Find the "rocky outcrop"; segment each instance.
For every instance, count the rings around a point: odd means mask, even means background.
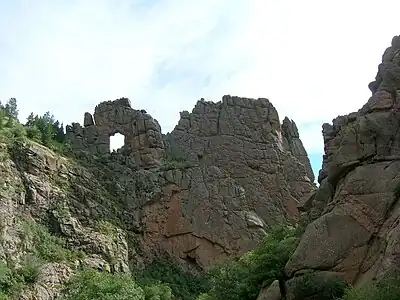
[[[313,176],[307,155],[300,140],[296,124],[286,118],[281,126],[276,109],[267,99],[253,99],[226,96],[218,103],[199,101],[191,113],[183,111],[177,127],[161,141],[158,123],[142,111],[132,110],[127,99],[105,102],[96,107],[93,121],[89,113],[85,114],[83,129],[76,125],[68,129],[69,140],[73,147],[96,153],[108,154],[109,142],[108,136],[118,131],[125,135],[125,145],[120,153],[135,158],[137,171],[131,172],[128,162],[119,172],[135,178],[135,183],[128,179],[118,183],[122,191],[116,197],[121,197],[131,218],[125,222],[134,223],[139,234],[143,252],[150,256],[165,254],[181,261],[184,265],[198,269],[207,269],[214,261],[239,255],[253,248],[265,234],[266,226],[286,221],[295,222],[298,218],[297,201],[314,189]],[[114,186],[119,174],[109,170],[108,174],[99,172],[95,177],[113,178]],[[143,131],[137,144],[132,136]],[[144,184],[139,192],[131,188],[140,184]],[[156,162],[162,162],[158,169],[154,169]],[[154,168],[145,172],[142,168],[150,167]],[[155,150],[155,156],[151,157],[150,150]],[[135,150],[140,152],[138,160]],[[150,154],[145,159],[143,153]],[[150,147],[145,149],[137,146]],[[137,126],[142,121],[143,126]]]
[[[63,286],[79,267],[83,265],[113,272],[129,272],[130,257],[138,259],[134,247],[128,245],[126,231],[115,225],[117,216],[113,216],[109,201],[113,198],[96,184],[97,180],[86,170],[67,159],[36,143],[15,147],[1,143],[2,159],[0,163],[0,171],[2,175],[0,181],[0,264],[6,264],[17,269],[37,267],[37,276],[34,283],[27,286],[21,293],[20,299],[30,300],[37,299],[55,299],[60,293]],[[56,236],[66,242],[59,243]]]
[[[94,120],[90,113],[86,112],[84,115],[84,128],[77,123],[67,126],[67,141],[71,144],[72,148],[77,149],[87,150],[93,153],[100,153],[102,154],[110,152],[110,137],[117,133],[122,134],[125,138],[124,145],[120,151],[122,155],[133,156],[138,167],[149,168],[159,166],[164,153],[164,144],[162,140],[161,128],[156,119],[154,119],[143,110],[135,110],[131,108],[130,101],[126,98],[122,98],[114,101],[109,101],[103,102],[96,106],[94,116]]]
[[[221,102],[216,103],[199,100],[191,113],[182,111],[180,121],[173,131],[165,137],[167,148],[167,155],[187,162],[191,166],[183,171],[172,169],[164,175],[170,184],[163,191],[161,198],[147,206],[142,221],[144,225],[145,241],[149,249],[160,247],[174,257],[179,257],[193,263],[203,269],[207,269],[213,262],[228,257],[237,256],[253,248],[265,233],[266,226],[279,222],[294,221],[298,219],[297,205],[299,199],[313,190],[314,186],[309,176],[313,177],[309,161],[300,140],[296,126],[293,121],[285,120],[282,126],[275,108],[267,99],[253,99],[224,96]]]
[[[312,211],[314,221],[309,224],[294,254],[286,266],[286,272],[289,277],[298,276],[308,270],[320,271],[324,270],[336,274],[341,274],[348,282],[358,285],[370,280],[400,271],[400,133],[400,36],[395,36],[391,45],[385,52],[375,81],[370,84],[373,95],[358,112],[336,118],[332,124],[323,124],[323,131],[325,150],[322,169],[319,175],[320,189],[308,198],[307,210]]]
[[[315,189],[313,174],[295,123],[287,118],[281,124],[276,110],[268,100],[224,96],[220,103],[199,101],[191,113],[182,111],[179,123],[170,134],[162,136],[159,124],[143,110],[133,110],[127,98],[100,103],[95,109],[94,116],[85,112],[83,127],[77,123],[67,126],[68,158],[32,141],[18,143],[0,144],[3,156],[0,162],[0,262],[19,266],[27,255],[38,255],[37,244],[49,243],[57,253],[50,257],[45,253],[38,272],[38,279],[23,292],[25,299],[52,299],[58,295],[63,284],[83,265],[113,273],[137,270],[156,257],[167,256],[187,269],[195,271],[207,270],[214,262],[238,256],[254,248],[265,235],[267,227],[279,223],[294,223],[299,219],[298,200]],[[110,152],[110,136],[118,132],[125,136],[125,145],[117,152]]]
[[[298,135],[296,125],[287,119],[281,127],[277,111],[267,99],[252,99],[228,96],[224,96],[221,102],[215,103],[202,100],[198,101],[192,113],[182,112],[180,121],[173,131],[166,137],[170,152],[182,157],[186,160],[202,166],[215,166],[224,170],[245,190],[249,208],[254,211],[268,223],[272,223],[286,219],[296,220],[298,214],[296,206],[299,199],[306,193],[313,189],[313,177],[305,151]]]
[[[289,150],[306,168],[307,174],[311,181],[314,181],[314,176],[309,158],[307,153],[300,138],[299,134],[298,129],[294,121],[289,119],[288,117],[285,117],[282,124],[282,135],[285,149]]]

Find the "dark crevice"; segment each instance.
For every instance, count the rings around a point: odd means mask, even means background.
[[[167,234],[163,235],[167,238],[170,238],[179,236],[188,235],[186,234],[191,234],[194,232],[191,230],[183,232],[182,232],[171,234]]]
[[[281,296],[281,300],[286,300],[287,298],[286,281],[290,279],[286,274],[284,267],[282,267],[282,268],[279,275],[277,279],[279,284],[279,288]]]

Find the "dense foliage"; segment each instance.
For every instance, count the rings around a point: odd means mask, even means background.
[[[0,131],[3,138],[7,138],[12,141],[23,142],[28,138],[42,144],[55,150],[59,150],[61,149],[65,139],[64,127],[62,123],[55,119],[54,116],[47,112],[42,116],[35,115],[32,113],[28,116],[26,124],[22,125],[18,120],[18,108],[16,98],[10,98],[5,105],[0,104]]]
[[[332,277],[316,276],[314,273],[310,272],[298,278],[293,279],[292,284],[294,286],[293,290],[294,296],[296,300],[307,300],[311,299],[316,300],[334,300],[338,299],[344,295],[347,285],[343,279],[336,277]]]
[[[215,267],[208,274],[212,287],[208,293],[202,295],[197,299],[222,300],[247,300],[256,299],[263,283],[270,284],[276,279],[282,275],[283,268],[296,247],[298,242],[295,229],[288,227],[278,227],[273,229],[260,244],[257,248],[247,253],[238,260],[233,260]]]
[[[348,288],[343,296],[342,300],[400,300],[400,276],[391,276],[382,280],[377,283],[367,284],[359,288]]]
[[[28,117],[25,125],[27,132],[28,137],[42,143],[47,146],[55,142],[62,143],[64,142],[64,127],[62,123],[60,124],[58,120],[55,120],[53,115],[47,112],[42,116],[34,116],[32,112]]]
[[[171,288],[174,295],[180,299],[185,300],[191,300],[201,293],[205,292],[209,287],[207,280],[201,276],[196,276],[183,270],[175,264],[171,262],[158,260],[154,260],[151,264],[146,267],[144,271],[140,272],[136,275],[137,281],[143,285],[149,285],[160,282],[166,283]]]
[[[161,284],[156,286],[145,287],[143,288],[136,283],[131,276],[124,274],[110,274],[105,272],[101,272],[91,269],[87,269],[77,273],[68,284],[64,299],[67,300],[87,300],[91,299],[114,300],[168,300],[172,299],[172,294],[169,287]]]
[[[22,264],[16,269],[15,266],[0,262],[0,300],[7,300],[15,298],[19,295],[24,288],[36,282],[37,278],[39,274],[39,267],[41,263],[38,259],[33,256],[27,256],[22,262]]]

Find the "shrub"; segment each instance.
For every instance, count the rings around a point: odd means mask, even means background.
[[[99,232],[109,237],[115,237],[115,236],[117,233],[117,229],[113,224],[109,222],[104,220],[99,220],[101,221],[97,221],[95,227]]]
[[[174,299],[173,296],[171,288],[166,284],[163,283],[159,283],[154,285],[149,286],[145,286],[143,287],[145,298],[147,300],[170,300]]]
[[[4,263],[0,263],[0,290],[3,294],[7,296],[11,293],[16,282],[15,281],[13,277],[13,273],[11,269]]]
[[[95,300],[99,299],[106,300],[145,300],[145,295],[143,290],[129,275],[123,274],[114,275],[105,272],[101,272],[91,269],[87,269],[77,273],[68,284],[65,292],[64,300]]]
[[[65,260],[70,259],[76,256],[77,254],[65,248],[66,242],[62,238],[54,236],[48,231],[46,227],[41,224],[29,221],[24,220],[23,225],[24,229],[23,238],[29,237],[33,238],[33,245],[34,247],[33,252],[36,256],[44,261],[53,262],[59,262]]]
[[[12,143],[24,143],[26,140],[26,131],[24,127],[16,121],[13,121],[11,127],[4,128],[2,131],[2,134],[7,140],[8,141]]]
[[[160,281],[169,285],[174,295],[180,299],[185,300],[191,300],[196,298],[201,293],[206,291],[209,287],[206,279],[200,276],[196,276],[188,272],[183,271],[180,267],[170,262],[158,260],[155,260],[145,268],[145,270],[137,274],[136,278],[139,283],[144,286],[158,284]]]
[[[163,164],[161,168],[164,172],[165,171],[173,169],[179,169],[184,170],[192,167],[192,164],[189,162],[183,157],[178,155],[171,152],[167,152],[163,160]]]
[[[229,299],[232,300],[247,300],[256,299],[263,282],[270,284],[277,278],[283,275],[282,271],[286,263],[298,244],[298,238],[295,237],[296,232],[295,228],[277,227],[272,229],[268,235],[259,245],[256,249],[247,253],[237,260],[232,260],[222,264],[214,268],[208,273],[212,286],[211,290],[208,292],[208,296],[204,295],[204,299],[223,300]]]
[[[16,297],[26,286],[34,284],[37,280],[39,273],[39,268],[40,264],[39,260],[34,257],[28,256],[22,263],[21,267],[12,269],[8,267],[6,263],[0,263],[0,299],[4,300],[7,299]]]
[[[400,300],[400,278],[395,277],[393,278],[387,278],[377,283],[367,284],[359,288],[355,288],[353,287],[346,290],[344,295],[342,299],[345,300]]]
[[[15,269],[14,272],[16,275],[20,277],[21,281],[28,285],[33,284],[37,281],[39,274],[39,269],[41,264],[43,263],[39,262],[41,261],[34,256],[30,255],[25,258],[21,268]]]
[[[334,300],[339,298],[343,296],[345,292],[347,285],[342,278],[334,277],[328,277],[311,273],[307,273],[300,277],[294,279],[294,287],[293,291],[295,300],[306,300],[310,299],[315,300]]]
[[[210,295],[206,293],[203,293],[199,295],[196,299],[197,300],[212,300],[211,296]]]

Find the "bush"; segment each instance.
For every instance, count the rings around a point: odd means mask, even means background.
[[[31,255],[26,257],[21,268],[15,269],[14,272],[16,275],[20,277],[21,281],[28,285],[34,284],[37,280],[39,275],[39,269],[41,264],[42,264],[39,259],[38,259],[34,256]]]
[[[343,296],[342,300],[400,300],[400,278],[388,278],[381,281],[379,283],[367,284],[359,288],[348,288]]]
[[[117,229],[113,224],[109,222],[104,220],[99,220],[101,221],[97,221],[95,226],[96,230],[105,235],[109,237],[115,237],[117,233]]]
[[[212,298],[209,294],[205,293],[203,293],[199,295],[196,299],[197,300],[212,300]]]
[[[34,284],[37,280],[39,274],[39,270],[40,262],[34,257],[28,256],[22,263],[21,267],[12,269],[8,267],[6,263],[0,263],[0,300],[3,300],[16,297],[27,286]]]
[[[62,299],[67,300],[95,300],[99,299],[106,300],[145,300],[145,295],[143,290],[129,275],[123,274],[114,275],[105,272],[101,272],[91,269],[87,269],[77,273],[68,284],[66,290],[64,291],[65,295]]]
[[[157,284],[160,282],[167,284],[171,289],[174,295],[180,299],[185,300],[193,300],[200,294],[206,291],[209,287],[207,280],[200,276],[196,276],[188,272],[183,271],[180,267],[170,262],[155,260],[140,273],[135,277],[139,283],[144,286]]]
[[[145,298],[147,300],[170,300],[174,299],[173,296],[171,288],[166,284],[162,283],[158,283],[158,284],[143,287]]]
[[[297,300],[334,300],[339,298],[343,296],[347,287],[347,285],[342,278],[334,277],[326,277],[321,275],[317,275],[313,273],[307,273],[299,278],[295,278],[293,283],[294,285],[294,299]]]
[[[170,300],[175,299],[170,288],[167,284],[158,282],[152,285],[147,285],[143,287],[137,284],[131,276],[127,274],[112,274],[105,272],[100,272],[93,269],[86,269],[78,272],[70,281],[67,285],[64,291],[64,296],[61,300],[93,300],[97,299],[108,300]]]
[[[277,227],[272,229],[268,236],[264,239],[256,249],[245,254],[238,260],[233,260],[215,267],[208,273],[212,286],[207,295],[202,295],[203,299],[224,300],[228,299],[233,300],[249,300],[256,299],[263,283],[270,284],[276,279],[282,275],[283,268],[298,244],[298,238],[295,237],[296,232],[295,228]]]
[[[13,273],[11,269],[4,263],[0,263],[0,290],[3,294],[7,296],[11,293],[16,282],[15,281],[13,277]]]
[[[23,220],[24,233],[22,238],[26,238],[33,237],[33,245],[34,247],[33,252],[36,256],[44,261],[51,262],[58,262],[73,258],[79,254],[75,253],[65,248],[66,242],[62,238],[54,236],[48,231],[46,227],[40,224],[34,222]]]
[[[7,127],[2,129],[2,135],[6,140],[7,141],[13,144],[16,143],[23,143],[27,141],[26,131],[24,127],[16,121],[13,121],[11,127]]]
[[[167,152],[163,160],[163,164],[161,168],[161,169],[165,171],[173,169],[179,169],[184,170],[192,167],[192,164],[189,162],[183,157],[170,152]]]

